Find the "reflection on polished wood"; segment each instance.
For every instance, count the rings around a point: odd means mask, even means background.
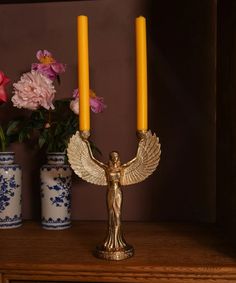
[[[124,223],[127,239],[135,246],[135,255],[131,258],[123,261],[115,262],[105,261],[95,258],[91,253],[97,242],[97,237],[102,237],[106,222],[74,222],[72,228],[60,231],[50,231],[42,229],[39,223],[28,221],[21,228],[9,230],[0,230],[0,274],[4,274],[1,283],[32,282],[42,281],[47,282],[54,281],[71,282],[145,282],[174,283],[213,282],[223,283],[236,282],[236,256],[233,252],[231,246],[226,243],[222,234],[212,225],[205,225],[154,223]]]

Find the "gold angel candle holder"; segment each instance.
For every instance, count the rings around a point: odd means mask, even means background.
[[[105,164],[97,160],[93,155],[88,138],[90,134],[88,131],[77,132],[70,140],[67,151],[68,159],[74,172],[81,178],[86,181],[98,185],[107,186],[107,198],[108,220],[108,229],[106,237],[103,243],[96,247],[95,255],[99,258],[109,260],[122,260],[130,257],[134,254],[134,250],[132,246],[126,243],[121,228],[121,216],[122,194],[121,186],[124,186],[138,183],[144,180],[155,171],[159,163],[161,153],[159,140],[154,133],[152,136],[151,131],[138,131],[138,136],[139,142],[136,157],[124,164],[121,164],[119,153],[114,151],[109,154],[109,160],[107,164]]]

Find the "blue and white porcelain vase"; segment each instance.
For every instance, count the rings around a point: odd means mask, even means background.
[[[65,229],[71,227],[71,179],[72,171],[69,165],[65,164],[66,154],[59,152],[53,152],[47,154],[47,164],[42,166],[40,171],[41,187],[41,219],[42,227],[46,229],[57,230]]]
[[[22,171],[20,166],[14,163],[14,159],[15,155],[14,152],[0,152],[0,229],[16,228],[22,225],[21,204],[21,197]]]

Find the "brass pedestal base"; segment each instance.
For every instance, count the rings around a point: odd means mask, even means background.
[[[105,247],[101,245],[102,246],[97,246],[95,251],[94,254],[97,258],[108,260],[113,260],[117,261],[126,259],[134,255],[134,250],[132,246],[128,245],[123,248],[119,250],[109,250],[105,248]]]

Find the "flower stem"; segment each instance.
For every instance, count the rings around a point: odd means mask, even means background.
[[[1,126],[0,127],[0,136],[1,150],[2,152],[6,150],[6,139],[4,133],[4,132]]]
[[[49,109],[48,116],[48,122],[50,126],[51,123],[51,109]]]

